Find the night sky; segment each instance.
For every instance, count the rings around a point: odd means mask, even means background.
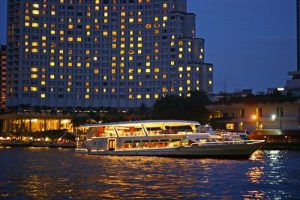
[[[286,80],[290,78],[286,72],[296,70],[296,0],[188,0],[188,10],[197,14],[197,36],[206,39],[206,62],[215,64],[214,79],[214,92],[225,91],[229,92],[244,89],[252,89],[255,91],[264,91],[270,87],[282,87],[286,84]],[[4,44],[6,40],[6,0],[0,0],[0,44]]]

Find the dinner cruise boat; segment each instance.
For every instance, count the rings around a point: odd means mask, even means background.
[[[257,150],[261,148],[264,143],[264,140],[235,140],[231,141],[225,140],[214,132],[209,126],[202,126],[197,122],[193,121],[173,120],[147,120],[145,121],[136,121],[112,123],[105,123],[94,125],[87,125],[89,129],[85,143],[87,149],[89,154],[98,155],[134,156],[155,156],[178,157],[225,157],[229,158],[244,157],[248,157]]]

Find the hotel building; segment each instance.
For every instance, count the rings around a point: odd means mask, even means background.
[[[6,92],[6,46],[4,45],[0,45],[0,74],[1,72],[0,81],[0,99],[0,103],[1,109],[5,109],[6,104],[5,106],[6,98],[5,96]]]
[[[189,95],[190,91],[200,90],[212,93],[212,80],[213,66],[204,62],[204,39],[196,38],[195,32],[195,14],[187,12],[187,0],[8,0],[7,75],[7,106],[18,106],[22,105],[56,107],[118,107],[122,108],[139,107],[142,103],[147,106],[152,106],[157,99],[168,94]]]

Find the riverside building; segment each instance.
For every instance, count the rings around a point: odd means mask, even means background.
[[[7,79],[7,106],[18,106],[23,105],[47,107],[115,107],[125,108],[132,107],[138,107],[142,104],[152,106],[157,99],[168,94],[189,95],[190,91],[197,90],[212,92],[212,81],[213,66],[204,62],[204,40],[195,36],[195,14],[187,12],[187,0],[8,0]]]

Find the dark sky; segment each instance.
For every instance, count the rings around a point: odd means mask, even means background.
[[[232,91],[240,89],[252,89],[255,91],[264,91],[270,87],[283,87],[289,78],[286,72],[296,70],[296,0],[188,0],[188,10],[197,14],[197,36],[206,39],[206,61],[215,64],[214,79],[214,92],[225,91],[223,90]],[[6,19],[6,0],[0,0],[0,43],[5,43]]]

